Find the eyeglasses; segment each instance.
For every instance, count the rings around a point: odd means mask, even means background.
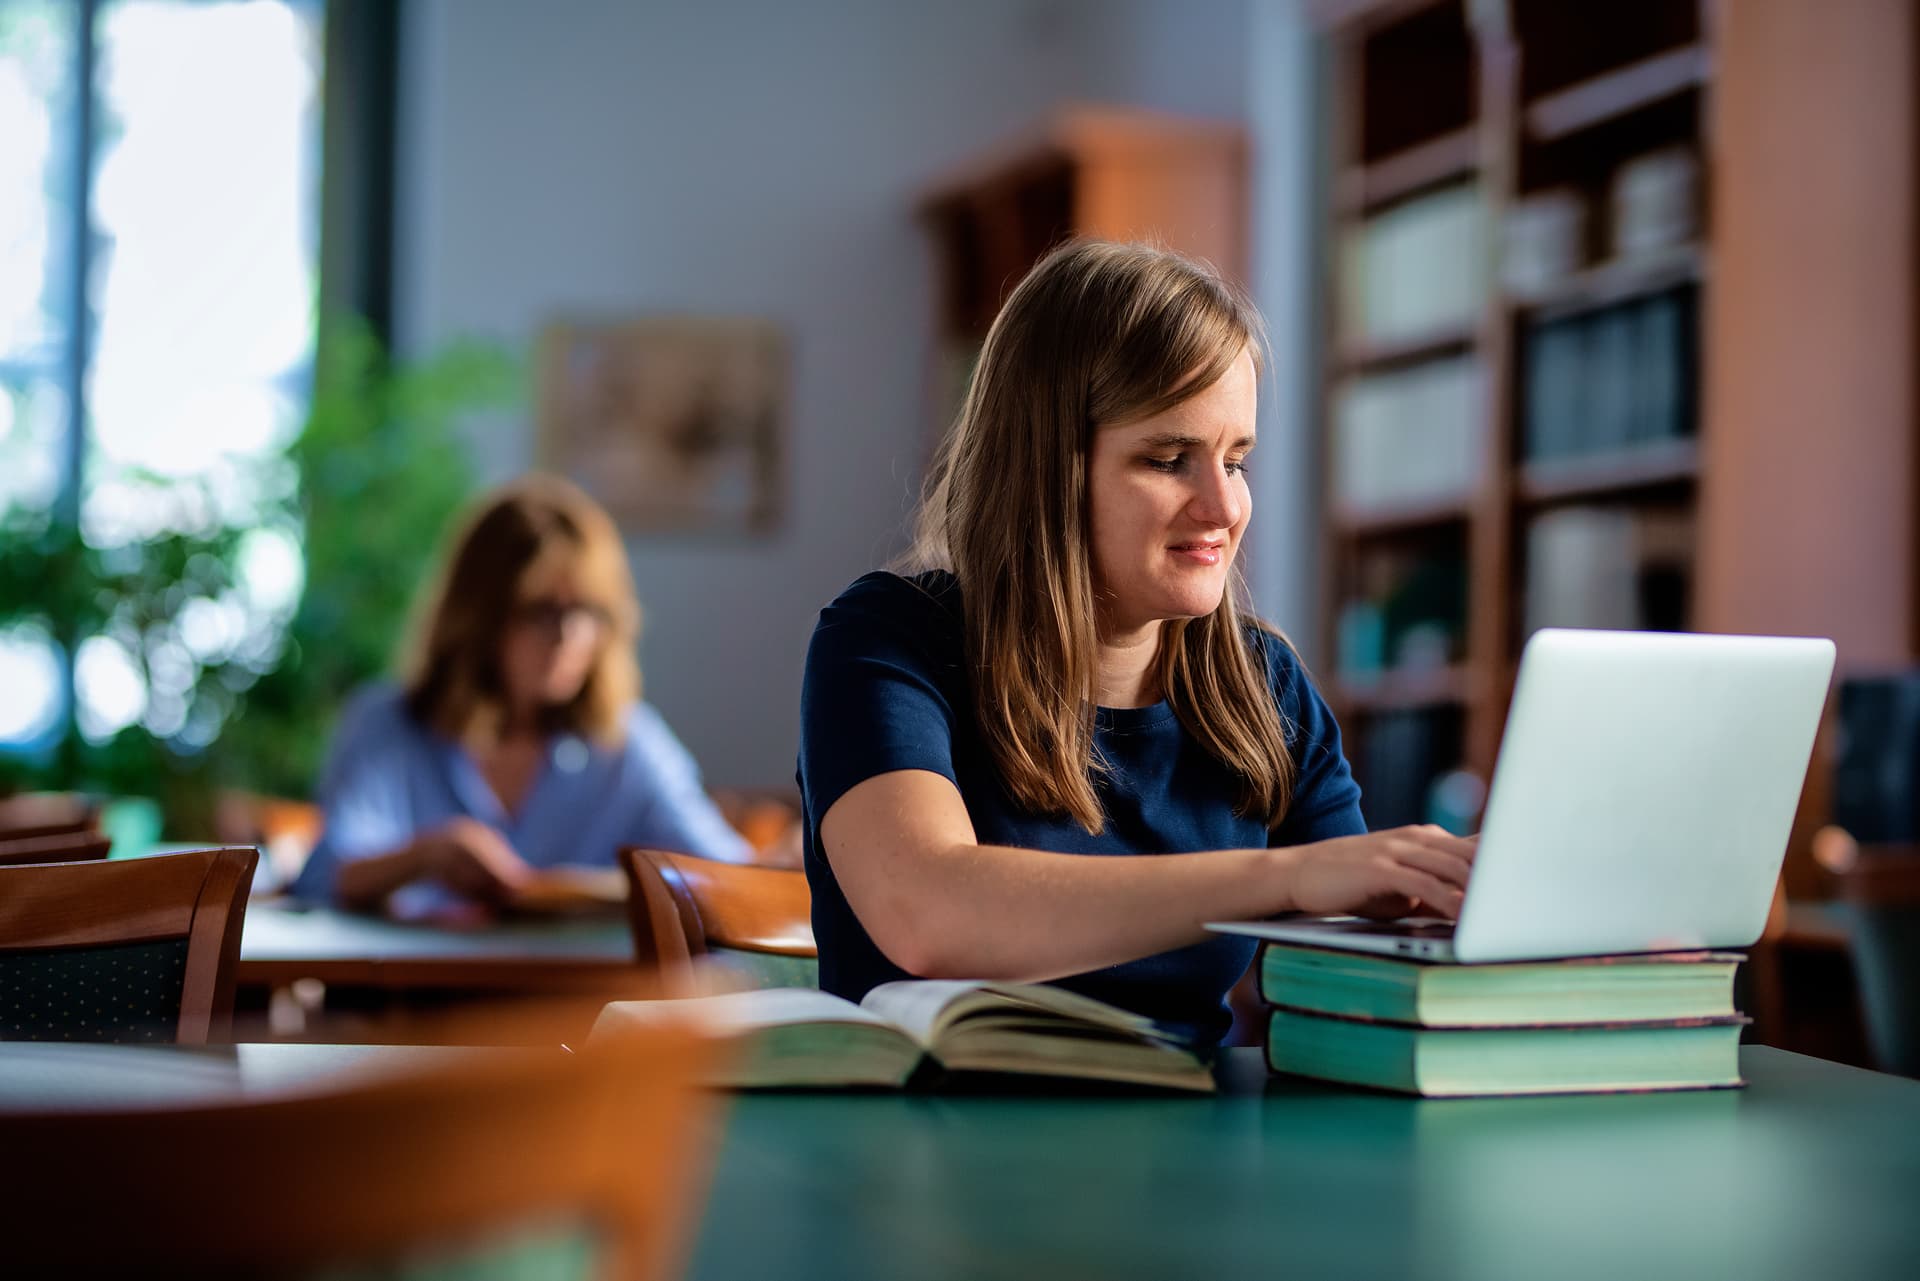
[[[564,634],[569,624],[578,619],[604,631],[612,626],[612,612],[601,606],[587,603],[537,599],[516,603],[508,616],[513,624],[552,634]]]

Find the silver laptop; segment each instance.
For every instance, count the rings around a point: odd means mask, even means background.
[[[1758,939],[1767,917],[1835,661],[1830,640],[1546,629],[1526,645],[1489,795],[1473,870],[1457,924],[1427,919],[1382,923],[1343,917],[1209,923],[1212,930],[1301,944],[1465,963],[1747,946]]]

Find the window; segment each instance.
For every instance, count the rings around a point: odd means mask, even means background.
[[[0,748],[45,755],[72,730],[96,744],[133,725],[185,752],[212,741],[231,701],[207,675],[218,669],[229,689],[272,663],[301,584],[299,538],[286,513],[296,478],[282,452],[302,423],[313,355],[318,272],[322,7],[318,0],[10,0],[0,8],[0,531],[15,571],[0,587]],[[76,557],[43,586],[19,580],[29,545],[57,546],[59,531],[77,531]],[[75,598],[76,578],[95,591],[91,605]]]

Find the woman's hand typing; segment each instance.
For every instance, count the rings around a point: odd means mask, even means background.
[[[1384,920],[1420,913],[1456,918],[1469,877],[1478,837],[1457,837],[1434,825],[1395,828],[1327,840],[1286,849],[1291,876],[1291,908],[1314,915],[1349,914]]]

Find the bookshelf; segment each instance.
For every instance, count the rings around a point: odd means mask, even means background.
[[[1536,625],[1690,626],[1700,479],[1699,327],[1711,261],[1704,195],[1714,157],[1706,128],[1714,69],[1712,5],[1691,0],[1629,0],[1597,7],[1536,0],[1344,0],[1317,6],[1327,36],[1333,89],[1329,240],[1335,255],[1322,397],[1327,541],[1323,596],[1327,682],[1376,825],[1428,820],[1445,777],[1490,778],[1521,646]]]
[[[1553,0],[1317,0],[1333,98],[1328,120],[1329,344],[1321,391],[1326,490],[1323,664],[1363,787],[1390,759],[1373,732],[1408,741],[1407,715],[1431,714],[1420,769],[1490,777],[1524,639],[1541,622],[1833,636],[1842,673],[1910,668],[1920,653],[1920,384],[1920,11],[1909,5],[1635,0],[1584,6]],[[1355,389],[1464,360],[1474,392],[1465,404],[1409,396],[1399,423],[1358,422],[1385,441],[1371,455],[1449,478],[1428,493],[1376,492],[1352,473]],[[1786,892],[1807,899],[1832,888],[1807,851],[1826,810],[1835,741],[1821,739],[1785,863]],[[1422,273],[1421,261],[1445,254],[1471,262],[1471,280]],[[1388,778],[1388,791],[1416,809],[1425,779]],[[1427,298],[1374,297],[1375,275]],[[1603,602],[1618,618],[1550,616]]]

